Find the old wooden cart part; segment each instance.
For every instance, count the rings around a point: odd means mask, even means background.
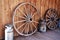
[[[28,36],[34,34],[37,31],[37,24],[38,24],[38,11],[37,8],[33,4],[30,3],[21,3],[16,6],[16,8],[14,9],[14,12],[13,12],[14,14],[13,14],[13,25],[14,25],[15,30],[17,31],[17,33],[24,36]],[[37,16],[35,17],[35,16]],[[37,18],[36,18],[37,17]]]
[[[49,29],[53,30],[57,28],[57,24],[58,20],[57,22],[58,16],[57,11],[55,9],[51,9],[51,8],[47,10],[44,16],[45,20],[46,20],[46,24]]]

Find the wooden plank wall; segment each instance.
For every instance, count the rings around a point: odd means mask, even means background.
[[[0,38],[3,38],[4,34],[4,25],[8,23],[12,23],[12,15],[13,13],[12,12],[16,5],[22,2],[29,2],[35,5],[36,7],[39,11],[41,18],[42,19],[45,12],[48,8],[55,8],[58,12],[59,14],[60,12],[60,0],[0,0]]]
[[[60,4],[60,0],[58,1],[59,3],[56,3],[59,5],[57,6],[59,18],[60,18]]]

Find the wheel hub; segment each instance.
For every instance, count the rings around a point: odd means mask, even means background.
[[[54,21],[54,17],[53,18],[52,16],[51,21]]]
[[[32,18],[30,14],[28,14],[26,18],[26,22],[31,22],[32,20]]]

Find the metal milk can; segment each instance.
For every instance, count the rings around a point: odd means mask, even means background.
[[[40,32],[41,31],[42,32],[46,32],[46,22],[42,21],[44,22],[41,22]]]
[[[40,20],[38,30],[40,32],[46,32],[46,24],[45,20]]]
[[[5,27],[5,40],[13,40],[13,26],[10,24],[5,25],[6,29]]]

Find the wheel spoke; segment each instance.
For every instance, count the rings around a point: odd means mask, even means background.
[[[25,8],[24,12],[27,16],[27,8],[24,4],[24,10]]]
[[[30,13],[30,5],[28,10],[27,8],[28,13]]]
[[[56,17],[56,15],[57,14],[53,13],[53,17]]]
[[[55,17],[56,18],[57,17],[58,19],[57,13]]]
[[[54,28],[54,30],[57,26],[56,22],[54,21],[53,20],[53,24],[52,24]]]
[[[46,17],[46,19],[50,19],[50,17]]]
[[[31,16],[34,17],[37,13],[36,12]]]
[[[27,25],[26,27],[27,24],[27,22],[25,26],[22,31],[23,34],[23,31],[26,29]]]
[[[50,16],[48,15],[45,16],[48,18],[50,18]]]
[[[54,24],[57,24],[57,21],[54,21]]]
[[[30,5],[29,8],[25,8],[27,7],[24,5],[25,11],[28,16],[28,13],[30,13]]]
[[[27,29],[27,35],[29,31],[29,24],[28,22]]]
[[[55,25],[54,22],[49,22],[51,23],[47,26],[51,29],[55,29]]]
[[[51,15],[51,17],[55,17],[53,12]]]
[[[16,23],[23,22],[27,20],[20,20],[22,21],[13,22]]]
[[[46,24],[48,25],[52,22],[50,21]]]
[[[59,22],[55,20],[53,21],[57,24]]]
[[[21,18],[26,19],[25,17],[16,15],[16,16]]]
[[[50,18],[51,13],[49,10],[46,15],[48,15]]]
[[[48,23],[50,20],[51,19],[47,19],[46,22]]]
[[[55,17],[54,16],[53,14],[55,13],[51,14],[51,17]]]
[[[31,32],[33,32],[33,27],[31,23],[30,24]]]
[[[36,21],[32,21],[30,22],[39,23]]]
[[[27,10],[26,6],[24,5],[25,12]]]
[[[55,29],[55,24],[54,21],[51,25],[51,29]]]
[[[22,25],[17,28],[18,29],[19,29],[24,25],[27,23],[23,23]]]
[[[55,20],[58,20],[58,17],[55,17]]]
[[[56,13],[56,16],[54,18],[57,22],[58,18],[57,14]]]
[[[36,28],[37,28],[33,23],[31,24]]]
[[[28,22],[25,28],[25,32],[27,35],[28,31],[27,28],[28,24]]]
[[[51,23],[47,26],[50,28],[51,27]]]
[[[23,13],[25,12],[21,10],[17,10],[20,12],[26,17],[27,17],[25,13]]]

